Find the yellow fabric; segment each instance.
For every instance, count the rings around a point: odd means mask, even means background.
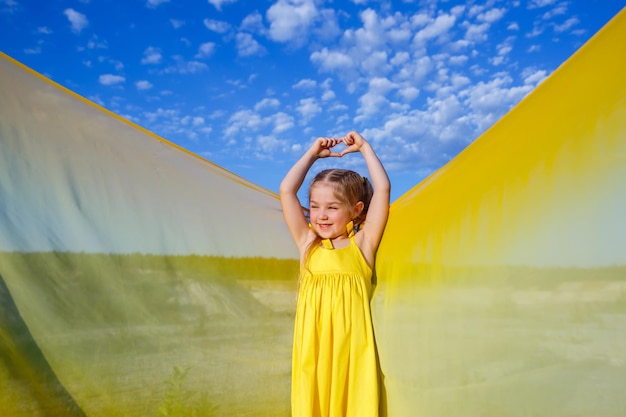
[[[495,125],[447,165],[393,203],[376,264],[377,285],[372,308],[388,416],[461,417],[545,416],[564,417],[624,416],[626,390],[626,15],[623,10],[617,17]]]
[[[282,218],[278,196],[164,140],[59,86],[0,54],[0,381],[0,409],[3,417],[217,416],[290,417],[290,385],[299,256]],[[380,366],[380,414],[390,417],[514,417],[537,416],[580,417],[623,417],[626,380],[626,106],[626,11],[621,12],[525,99],[457,157],[392,204],[389,221],[377,256],[371,312]],[[367,282],[361,284],[360,298],[367,299]],[[375,374],[357,381],[369,386]]]
[[[314,248],[303,268],[295,320],[292,377],[292,412],[294,417],[334,417],[338,416],[355,417],[378,416],[378,387],[376,350],[370,312],[371,269],[367,264],[353,238],[347,247],[339,249],[330,249],[321,246]]]
[[[3,55],[0,61],[0,413],[1,417],[66,416],[213,416],[217,415],[286,416],[290,411],[290,363],[299,256],[283,220],[278,196],[196,155],[187,152],[43,78]]]

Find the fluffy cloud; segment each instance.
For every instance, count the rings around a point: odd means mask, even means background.
[[[153,84],[146,80],[140,80],[135,83],[136,89],[142,91],[151,89],[153,86]]]
[[[235,2],[238,0],[208,0],[208,2],[214,6],[218,11],[221,11],[222,9],[222,5]]]
[[[222,34],[227,33],[231,26],[229,23],[222,21],[210,19],[204,19],[203,23],[208,30]]]
[[[279,0],[267,10],[266,16],[270,24],[269,31],[269,37],[273,40],[279,42],[290,42],[301,38],[306,35],[313,23],[318,13],[313,0]]]
[[[64,14],[70,22],[72,31],[76,33],[80,33],[84,28],[88,26],[89,23],[85,15],[71,8],[69,8],[64,10]]]
[[[100,84],[105,85],[116,85],[125,82],[125,77],[117,75],[111,74],[103,74],[99,76],[99,80]]]
[[[159,48],[152,47],[148,47],[144,52],[144,55],[140,62],[143,64],[158,64],[162,61],[162,56]]]
[[[214,53],[216,46],[216,44],[212,42],[208,42],[204,43],[199,46],[197,54],[195,56],[196,59],[208,58],[209,57]]]
[[[239,56],[244,56],[261,55],[266,52],[265,48],[255,40],[251,34],[247,33],[240,32],[236,36],[237,51]]]

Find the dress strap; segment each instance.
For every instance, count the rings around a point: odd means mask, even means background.
[[[355,237],[354,236],[355,232],[354,231],[354,223],[355,222],[351,221],[346,225],[346,230],[349,238]]]
[[[331,241],[328,239],[323,239],[322,242],[323,247],[326,249],[334,249],[334,248]]]

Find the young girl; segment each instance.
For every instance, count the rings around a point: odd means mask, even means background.
[[[294,164],[280,185],[281,202],[286,223],[300,251],[301,273],[294,333],[291,404],[293,417],[365,417],[378,415],[378,379],[376,350],[370,313],[371,280],[375,257],[388,217],[390,193],[390,184],[386,171],[369,143],[358,132],[351,132],[342,138],[318,138],[304,155]],[[360,152],[365,160],[373,185],[365,178],[353,171],[334,169],[322,171],[312,181],[309,192],[310,224],[308,223],[297,195],[307,173],[317,158],[340,157],[353,152]],[[339,154],[331,149],[342,142],[346,148]]]

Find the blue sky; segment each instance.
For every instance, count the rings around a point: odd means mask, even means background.
[[[397,1],[369,0],[335,1],[305,0],[141,0],[82,0],[70,1],[0,0],[0,47],[3,52],[66,87],[170,141],[270,190],[277,191],[282,176],[317,136],[341,136],[355,128],[372,143],[391,176],[393,201],[455,156],[538,85],[626,5],[626,0],[500,0],[474,1],[412,0]],[[342,159],[316,162],[315,171],[335,164],[366,173],[361,158],[352,154]]]

